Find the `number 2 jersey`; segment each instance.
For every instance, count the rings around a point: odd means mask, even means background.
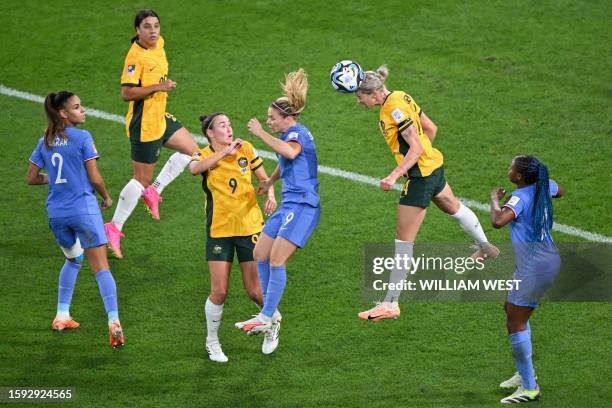
[[[28,160],[38,167],[47,170],[49,187],[46,205],[49,218],[53,218],[89,214],[93,215],[101,213],[84,162],[99,158],[91,134],[87,131],[71,127],[66,127],[64,132],[67,137],[64,141],[60,136],[55,138],[53,145],[47,148],[42,137]]]
[[[263,161],[249,142],[243,140],[242,145],[235,155],[226,156],[203,174],[202,186],[205,194],[205,207],[207,219],[207,231],[209,237],[216,238],[251,235],[261,232],[263,225],[263,217],[257,201],[256,193],[251,181],[253,172],[263,165]],[[217,153],[210,146],[200,149],[193,154],[192,159],[196,161],[201,161]]]
[[[414,100],[411,96],[401,91],[392,91],[387,97],[381,106],[379,127],[398,164],[400,164],[408,152],[410,147],[401,134],[401,132],[414,125],[421,144],[424,149],[416,164],[408,170],[408,177],[411,178],[429,176],[435,170],[443,165],[443,156],[441,152],[433,147],[430,140],[424,132],[420,120],[421,110]]]

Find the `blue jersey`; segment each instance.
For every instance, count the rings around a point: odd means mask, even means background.
[[[511,239],[517,258],[517,264],[530,258],[526,256],[532,230],[533,214],[536,184],[535,183],[513,191],[508,201],[504,206],[508,208],[514,212],[515,218],[509,225]],[[554,249],[554,242],[549,233],[542,240],[541,250],[547,249],[548,250]],[[551,198],[558,193],[558,186],[555,181],[549,179],[549,186]]]
[[[318,192],[319,182],[317,177],[318,167],[317,157],[314,142],[314,138],[308,129],[300,123],[297,123],[282,134],[281,139],[286,142],[298,142],[301,146],[301,153],[292,160],[285,158],[278,154],[277,155],[280,165],[282,184],[282,199],[283,203],[292,203],[307,204],[313,207],[318,207],[320,201]]]
[[[42,169],[47,168],[49,183],[49,187],[46,205],[49,217],[53,218],[87,214],[100,214],[100,210],[84,163],[89,160],[95,159],[99,157],[94,145],[93,140],[89,132],[72,127],[65,127],[66,141],[57,136],[53,144],[48,149],[44,143],[44,138],[40,139],[36,147],[29,158],[30,162]]]

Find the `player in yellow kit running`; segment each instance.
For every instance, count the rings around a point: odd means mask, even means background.
[[[254,173],[260,183],[268,180],[262,160],[249,142],[233,138],[233,130],[229,119],[224,113],[214,113],[209,115],[201,116],[202,130],[210,145],[195,152],[189,167],[192,174],[202,174],[203,178],[202,185],[205,195],[207,241],[206,246],[206,256],[211,276],[211,292],[205,303],[205,310],[207,329],[206,349],[211,360],[219,362],[228,362],[219,342],[218,333],[229,284],[229,276],[235,252],[240,264],[244,286],[249,296],[260,308],[264,303],[256,265],[253,256],[253,250],[263,226],[263,218],[251,180]],[[276,336],[266,336],[261,350],[266,354],[270,354],[278,344],[278,328],[280,324],[280,314],[276,311]],[[276,209],[274,190],[268,190],[264,208],[267,215]]]
[[[397,216],[397,229],[395,243],[395,256],[411,258],[416,237],[431,201],[440,209],[458,221],[461,227],[476,243],[478,249],[471,257],[475,259],[495,258],[500,251],[488,241],[476,215],[456,198],[444,177],[443,154],[432,145],[438,129],[433,121],[424,113],[411,96],[401,91],[389,91],[384,85],[389,70],[383,65],[375,71],[366,71],[364,79],[356,93],[358,102],[368,108],[380,106],[380,130],[397,163],[397,167],[386,177],[380,181],[380,188],[385,191],[389,191],[400,177],[406,178],[400,197]],[[375,321],[399,317],[400,313],[398,302],[401,289],[389,289],[383,302],[371,309],[357,314],[362,319]],[[401,282],[407,277],[408,269],[396,268],[391,271],[389,286],[394,288],[401,287]]]

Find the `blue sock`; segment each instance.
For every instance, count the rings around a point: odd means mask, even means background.
[[[100,294],[103,300],[106,312],[107,312],[109,324],[114,320],[118,320],[117,292],[116,288],[116,284],[110,270],[102,270],[95,274],[95,277],[99,287]]]
[[[267,288],[264,305],[262,310],[262,314],[271,318],[278,306],[282,297],[286,284],[286,266],[272,266],[270,269],[270,276]]]
[[[264,261],[257,261],[256,263],[262,290],[264,301],[265,303],[266,294],[269,280],[270,276],[270,269],[269,260]]]
[[[511,334],[510,337],[514,359],[517,370],[521,374],[523,388],[530,390],[535,390],[537,386],[534,375],[534,371],[532,361],[532,353],[531,334],[529,329],[523,331]]]
[[[81,265],[70,261],[66,260],[59,274],[58,297],[57,314],[67,318],[69,315],[69,310],[77,276]]]

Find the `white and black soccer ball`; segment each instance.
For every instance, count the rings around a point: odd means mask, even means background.
[[[363,70],[359,64],[350,60],[344,60],[335,64],[330,72],[330,76],[332,87],[336,90],[345,93],[353,93],[357,91],[365,76]]]

